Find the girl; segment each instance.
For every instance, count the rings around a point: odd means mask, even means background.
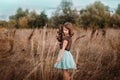
[[[70,51],[71,46],[72,42],[72,39],[71,38],[73,35],[74,34],[71,28],[72,28],[72,24],[68,22],[67,22],[63,25],[64,26],[60,28],[58,32],[57,39],[60,43],[60,51],[59,51],[57,59],[55,64],[54,65],[55,68],[62,69],[63,71],[64,80],[70,80],[70,78],[69,74],[67,70],[70,69],[76,69],[76,65],[74,61],[73,57]]]

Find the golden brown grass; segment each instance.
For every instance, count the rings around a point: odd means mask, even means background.
[[[56,29],[49,29],[43,28],[45,29],[12,29],[5,31],[7,32],[1,31],[0,32],[0,79],[5,80],[62,80],[62,73],[61,71],[54,68],[53,66],[57,57],[58,52],[59,50],[59,46],[55,36],[56,36]],[[72,39],[73,39],[73,41],[71,51],[77,65],[77,70],[69,70],[71,77],[72,80],[119,80],[120,78],[120,30],[112,29],[107,29],[106,28],[104,36],[102,30],[98,30],[93,33],[95,34],[92,34],[92,30],[83,30],[81,29],[80,28],[78,32],[76,27],[77,30],[75,30],[75,34]]]

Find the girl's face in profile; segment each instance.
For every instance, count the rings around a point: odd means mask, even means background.
[[[69,30],[67,28],[63,27],[63,31],[65,35],[68,35],[69,34]]]

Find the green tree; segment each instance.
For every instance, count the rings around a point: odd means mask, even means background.
[[[62,24],[66,22],[70,22],[74,24],[76,24],[79,17],[78,12],[77,14],[77,10],[73,9],[72,8],[72,4],[73,6],[72,2],[70,2],[66,0],[62,0],[62,3],[61,1],[60,6],[58,6],[57,10],[55,12],[50,21],[52,22],[52,26],[54,27],[58,27],[61,23]]]
[[[99,1],[97,1],[93,4],[89,5],[84,9],[80,11],[80,25],[81,25],[85,28],[89,27],[104,28],[106,24],[108,24],[110,20],[110,14],[108,9],[109,8],[103,5],[105,4],[103,4]]]
[[[28,18],[26,17],[22,17],[20,18],[19,19],[19,24],[20,28],[28,28]]]
[[[17,20],[21,17],[27,16],[29,12],[27,8],[24,12],[22,9],[23,8],[18,8],[15,15],[10,16],[9,18],[10,20],[13,19]]]
[[[115,13],[120,15],[120,5],[119,3],[116,11],[117,12]]]
[[[41,12],[39,16],[35,11],[33,11],[29,14],[28,18],[29,22],[28,20],[28,26],[29,24],[30,28],[38,28],[42,27],[46,25],[48,21],[48,18],[44,11]]]
[[[0,27],[7,27],[7,22],[3,20],[0,20]]]
[[[71,8],[73,4],[73,3],[66,0],[62,0],[60,5],[59,8],[59,9],[63,11],[64,15],[65,14],[71,13]]]
[[[113,14],[111,18],[111,22],[109,23],[111,23],[111,27],[116,28],[120,28],[120,15],[118,14]]]
[[[15,20],[16,23],[15,28],[20,28],[21,27],[19,23],[20,19],[22,19],[22,17],[28,17],[26,16],[30,13],[29,12],[27,8],[24,12],[22,9],[23,8],[18,8],[15,15],[13,15],[9,16],[10,21],[11,20]]]
[[[48,21],[48,18],[44,11],[42,11],[40,15],[38,21],[37,19],[37,24],[38,26],[42,26],[42,27],[46,25]]]
[[[36,19],[38,16],[35,10],[34,10],[30,12],[28,16],[28,24],[30,28],[35,28],[36,26],[35,27]]]
[[[12,20],[8,21],[8,28],[16,28],[17,23],[16,20]]]

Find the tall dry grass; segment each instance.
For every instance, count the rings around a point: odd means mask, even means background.
[[[56,60],[59,49],[59,47],[58,43],[56,39],[56,29],[49,29],[43,28],[45,29],[9,29],[11,30],[0,31],[0,80],[62,80],[62,74],[63,74],[61,70],[58,70],[53,67]],[[94,32],[94,35],[92,30],[87,30],[87,31],[80,29],[79,31],[75,30],[75,34],[72,39],[73,39],[73,41],[71,51],[77,65],[77,69],[75,70],[69,70],[70,74],[72,80],[119,80],[120,78],[120,30],[110,29],[102,30],[98,30]]]

